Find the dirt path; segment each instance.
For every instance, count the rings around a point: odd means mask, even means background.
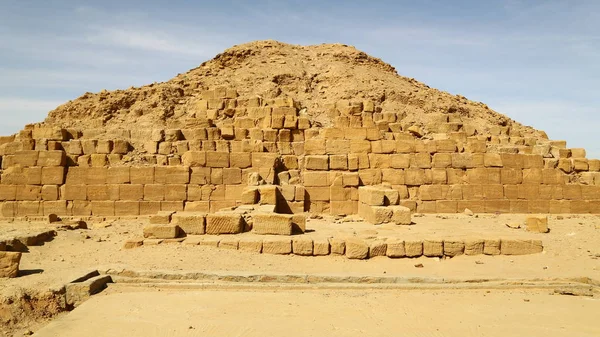
[[[600,300],[581,297],[551,295],[542,292],[506,291],[411,291],[389,290],[295,290],[272,291],[268,290],[214,291],[167,291],[159,290],[129,292],[111,291],[93,298],[69,314],[53,322],[34,335],[39,337],[62,336],[112,336],[225,336],[419,336],[544,336],[600,336],[600,325],[597,321],[597,314],[600,310]]]

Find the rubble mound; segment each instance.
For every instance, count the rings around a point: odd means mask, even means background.
[[[351,46],[339,44],[326,44],[310,46],[291,45],[275,41],[257,41],[232,47],[196,68],[167,81],[125,90],[105,91],[96,94],[87,93],[52,110],[44,123],[65,128],[130,128],[132,123],[141,128],[148,127],[181,128],[195,116],[197,101],[202,98],[203,91],[220,87],[234,88],[241,97],[260,97],[264,99],[293,98],[299,109],[309,117],[312,125],[328,127],[334,125],[334,118],[331,112],[339,101],[347,100],[351,104],[362,104],[366,101],[373,102],[377,112],[396,114],[407,125],[425,126],[429,123],[438,121],[437,114],[459,115],[462,122],[468,122],[477,129],[476,134],[490,134],[489,130],[494,127],[507,127],[523,136],[539,136],[543,134],[522,125],[492,110],[482,103],[471,101],[460,95],[454,95],[434,89],[413,79],[400,76],[392,66]],[[439,130],[425,130],[424,134],[429,134]]]

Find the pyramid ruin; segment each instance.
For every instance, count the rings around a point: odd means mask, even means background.
[[[51,111],[44,122],[26,126],[18,134],[0,138],[1,172],[0,217],[48,216],[141,216],[180,211],[213,213],[246,205],[289,216],[285,221],[302,230],[302,221],[292,216],[306,212],[339,215],[359,214],[370,222],[410,223],[410,213],[455,213],[467,210],[478,213],[597,213],[600,209],[600,160],[587,159],[585,149],[569,149],[565,141],[550,140],[544,132],[520,124],[490,109],[485,104],[437,90],[398,74],[392,66],[346,45],[295,46],[273,41],[259,41],[230,48],[213,59],[169,81],[130,89],[86,94]],[[231,231],[244,231],[242,223],[231,223]],[[272,219],[264,219],[267,233]]]

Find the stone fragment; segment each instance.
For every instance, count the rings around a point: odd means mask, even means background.
[[[369,252],[369,246],[362,240],[354,238],[350,238],[345,241],[345,254],[347,258],[352,259],[367,259]]]
[[[293,227],[292,222],[292,214],[262,213],[256,213],[252,215],[253,225],[252,232],[264,235],[268,234],[273,235],[291,235]]]
[[[122,248],[125,249],[131,249],[135,248],[140,247],[144,244],[144,240],[140,239],[130,239],[125,241]]]
[[[542,215],[532,215],[526,217],[526,227],[527,231],[539,233],[545,233],[549,232],[548,223],[548,216]]]
[[[179,237],[179,227],[175,225],[169,225],[151,225],[144,227],[143,232],[144,238],[157,239],[171,239]]]
[[[265,238],[263,241],[263,245],[262,252],[266,254],[288,254],[292,253],[292,240],[288,238]]]
[[[14,252],[0,251],[0,278],[14,278],[18,276],[20,262],[22,254],[21,252]]]
[[[244,228],[242,217],[240,214],[230,213],[215,213],[213,214],[208,214],[206,218],[206,234],[211,234],[215,235],[222,234],[237,234],[243,232]]]
[[[84,281],[72,283],[67,284],[65,288],[65,295],[66,303],[71,306],[76,307],[93,295],[98,293],[105,289],[107,284],[112,282],[111,276],[107,275],[99,275]]]

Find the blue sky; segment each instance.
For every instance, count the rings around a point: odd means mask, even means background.
[[[124,88],[167,80],[196,66],[232,45],[260,39],[273,39],[295,44],[342,43],[352,45],[393,65],[401,75],[415,78],[433,87],[480,101],[522,123],[547,131],[551,139],[566,139],[570,147],[586,147],[589,157],[600,158],[600,1],[494,1],[435,1],[431,0],[409,1],[218,1],[54,1],[0,0],[0,134],[11,134],[22,128],[24,124],[43,120],[49,110],[88,91]]]

